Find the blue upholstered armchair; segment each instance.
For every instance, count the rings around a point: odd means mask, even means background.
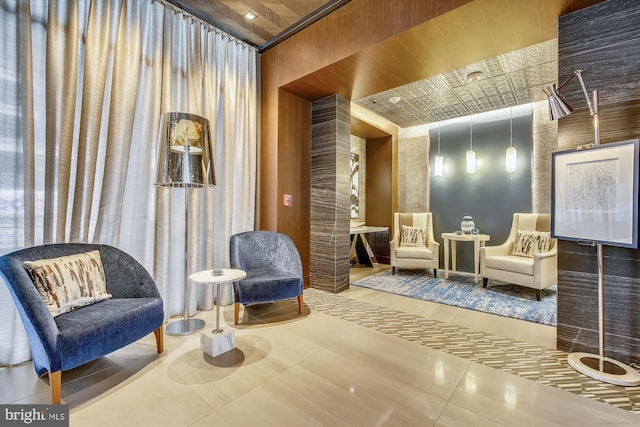
[[[299,253],[293,242],[287,235],[269,231],[249,231],[231,236],[230,243],[230,263],[232,268],[243,270],[248,274],[245,278],[233,284],[235,307],[235,325],[239,323],[239,310],[240,304],[264,303],[293,297],[297,297],[299,315],[303,312],[303,271]]]
[[[38,246],[16,251],[0,257],[0,274],[4,279],[14,300],[28,336],[35,370],[40,376],[48,372],[53,403],[60,403],[61,385],[61,373],[103,356],[136,341],[152,332],[155,333],[158,354],[163,351],[163,303],[155,283],[144,267],[129,255],[114,247],[103,245],[69,243]],[[107,291],[111,298],[75,309],[54,317],[24,265],[24,261],[42,260],[86,253],[98,249],[103,268]]]

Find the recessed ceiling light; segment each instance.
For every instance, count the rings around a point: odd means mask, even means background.
[[[482,71],[473,71],[466,76],[466,80],[469,82],[473,82],[477,81],[483,77],[484,75]]]
[[[398,102],[402,99],[398,96],[394,96],[390,98],[389,97],[389,102],[391,102],[393,104],[399,103]]]
[[[256,18],[256,15],[250,11],[246,13],[245,13],[244,17],[249,20],[252,20]]]

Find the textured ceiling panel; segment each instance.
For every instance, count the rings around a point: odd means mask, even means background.
[[[540,44],[485,60],[435,76],[362,98],[354,102],[382,116],[401,127],[410,127],[529,103],[544,100],[543,87],[557,81],[557,40],[555,39]],[[475,81],[468,81],[469,72],[482,71],[482,77]],[[401,98],[395,104],[389,101],[393,97]]]

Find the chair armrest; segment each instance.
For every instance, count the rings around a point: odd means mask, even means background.
[[[557,251],[555,247],[549,251],[543,253],[535,254],[533,258],[534,262],[534,277],[536,282],[535,284],[536,288],[542,288],[557,284]]]
[[[51,369],[60,370],[61,364],[60,357],[57,349],[59,332],[57,324],[45,304],[36,287],[22,264],[22,259],[5,256],[0,259],[0,275],[6,283],[0,284],[0,286],[6,286],[11,294],[28,336],[32,352],[45,353],[51,360]]]
[[[496,246],[485,246],[480,249],[481,257],[483,253],[485,257],[499,256],[510,255],[512,250],[511,246],[512,246],[510,242],[506,242]]]
[[[391,240],[389,244],[390,250],[390,265],[395,266],[396,264],[396,251],[399,246],[399,241],[397,237],[392,240]]]

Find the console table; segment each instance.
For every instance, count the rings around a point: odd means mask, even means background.
[[[442,233],[441,237],[444,239],[444,260],[445,278],[448,278],[449,272],[449,249],[451,245],[451,252],[452,266],[451,271],[456,273],[456,241],[471,241],[474,245],[474,273],[475,283],[478,283],[479,279],[479,255],[480,247],[484,246],[486,241],[490,240],[490,236],[486,234],[458,234],[454,232]]]
[[[351,243],[349,259],[352,260],[356,257],[356,248],[357,240],[360,239],[366,251],[368,258],[364,263],[370,266],[377,264],[377,260],[370,246],[365,234],[379,232],[388,232],[389,228],[381,226],[360,226],[350,228],[350,234],[354,236]],[[364,261],[359,259],[360,262]]]

